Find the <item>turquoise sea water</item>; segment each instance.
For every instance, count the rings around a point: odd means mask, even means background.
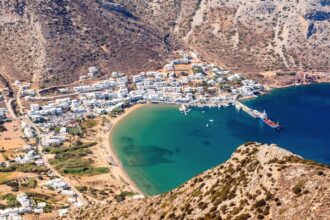
[[[256,141],[266,143],[275,143],[306,158],[320,162],[330,164],[330,84],[313,85],[287,88],[275,90],[269,94],[244,102],[249,106],[259,110],[266,110],[270,118],[280,122],[284,128],[281,132],[277,132],[267,126],[260,121],[252,118],[246,114],[238,111],[233,107],[220,109],[216,108],[194,109],[187,115],[180,113],[177,106],[151,105],[143,107],[130,114],[114,129],[111,141],[120,159],[129,175],[136,183],[139,188],[147,194],[152,195],[164,192],[176,187],[197,174],[226,161],[238,146],[248,141]]]

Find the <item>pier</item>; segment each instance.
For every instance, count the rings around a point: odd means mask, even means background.
[[[276,129],[278,132],[281,128],[281,127],[278,122],[276,123],[269,119],[265,111],[264,112],[260,112],[256,110],[250,108],[242,103],[238,101],[235,101],[234,106],[239,110],[241,110],[245,112],[254,118],[258,119],[258,118],[262,120],[265,124],[272,128]]]
[[[189,111],[190,111],[189,106],[195,107],[205,107],[207,106],[211,108],[212,107],[220,107],[233,105],[237,108],[236,109],[244,111],[246,113],[252,117],[256,119],[260,119],[263,122],[270,127],[275,129],[280,132],[281,128],[282,128],[278,122],[275,122],[268,118],[267,114],[265,111],[261,112],[257,110],[253,109],[252,109],[244,104],[236,100],[231,100],[229,101],[225,101],[221,103],[213,104],[215,103],[207,104],[193,104],[189,103],[185,104],[181,104],[179,111],[184,113],[186,116]]]
[[[267,117],[267,116],[264,111],[263,113],[256,110],[254,110],[250,108],[242,103],[238,101],[237,100],[234,104],[237,109],[240,110],[244,111],[245,112],[251,116],[255,118],[258,118],[263,119]]]

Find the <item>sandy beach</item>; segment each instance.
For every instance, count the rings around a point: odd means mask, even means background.
[[[119,122],[132,112],[141,107],[147,105],[145,104],[138,104],[126,109],[125,108],[125,112],[117,117],[117,118],[112,119],[110,129],[105,133],[104,138],[104,146],[106,146],[110,155],[115,161],[118,165],[113,168],[113,170],[114,174],[120,176],[130,185],[133,190],[141,194],[145,195],[137,186],[135,183],[129,176],[121,163],[120,159],[118,157],[116,152],[111,144],[111,138],[112,132],[114,129],[119,123]]]

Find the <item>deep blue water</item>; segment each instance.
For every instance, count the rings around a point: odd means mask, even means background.
[[[307,159],[311,159],[323,163],[330,164],[330,131],[329,127],[330,123],[330,84],[316,84],[307,86],[291,87],[283,89],[278,89],[267,95],[262,96],[256,99],[245,102],[248,106],[261,110],[266,109],[269,116],[279,121],[283,127],[283,131],[276,134],[263,135],[265,131],[261,132],[251,132],[251,136],[256,140],[269,143],[275,143],[289,150],[302,156]]]
[[[252,118],[244,112],[239,112],[233,107],[220,109],[214,108],[194,109],[186,116],[180,113],[177,107],[171,106],[155,105],[143,107],[128,115],[114,131],[112,142],[127,172],[140,188],[147,194],[156,194],[164,192],[176,187],[197,174],[221,163],[227,160],[235,149],[240,145],[248,141],[255,141],[265,143],[275,143],[307,159],[311,159],[323,163],[330,164],[330,84],[319,84],[313,85],[287,88],[275,90],[268,94],[252,100],[244,101],[247,105],[261,111],[265,108],[270,118],[280,122],[284,129],[279,133],[259,120]]]

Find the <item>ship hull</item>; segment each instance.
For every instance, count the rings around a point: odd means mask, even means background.
[[[262,121],[270,127],[276,129],[276,130],[280,130],[281,128],[281,126],[277,123],[276,123],[271,120],[267,118],[262,120]]]

